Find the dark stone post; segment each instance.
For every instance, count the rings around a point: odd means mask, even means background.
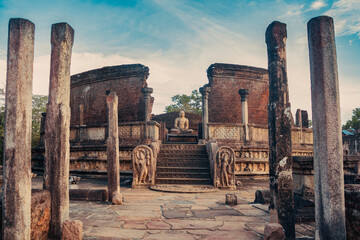
[[[69,143],[70,129],[70,73],[71,57],[74,35],[74,30],[66,23],[52,24],[51,37],[51,43],[52,47],[51,54],[50,84],[49,89],[49,101],[47,107],[45,133],[45,163],[46,161],[44,185],[46,189],[50,191],[51,195],[51,211],[50,234],[52,238],[60,239],[62,232],[62,225],[64,221],[69,219],[69,163],[70,147]]]
[[[345,220],[344,191],[342,135],[340,113],[339,88],[333,18],[322,16],[311,19],[308,23],[308,37],[310,61],[311,85],[314,144],[315,208],[316,230],[316,239],[339,240],[346,239]]]
[[[202,95],[202,138],[204,139],[208,139],[208,98],[210,90],[210,88],[207,84],[200,88],[199,89],[199,90]]]
[[[17,18],[9,20],[8,45],[7,72],[6,91],[6,111],[4,141],[4,189],[2,205],[3,209],[3,232],[2,239],[12,239],[17,240],[30,239],[31,225],[31,143],[32,105],[32,83],[33,71],[34,49],[34,35],[35,27],[33,23],[24,19]]]
[[[118,98],[115,92],[110,92],[106,98],[108,113],[108,127],[107,150],[107,164],[108,186],[108,193],[109,201],[115,204],[122,204],[122,198],[120,192],[120,180],[119,157],[119,145],[118,122]]]
[[[298,127],[302,127],[302,113],[301,109],[297,109],[296,114],[296,126]]]
[[[245,140],[247,141],[249,140],[249,136],[248,119],[248,105],[247,100],[249,93],[249,89],[241,89],[240,88],[239,93],[241,97],[241,109],[242,123],[244,124],[245,128]]]
[[[291,130],[293,120],[292,117],[289,99],[286,63],[286,41],[287,35],[286,24],[275,21],[269,25],[266,31],[266,38],[268,57],[269,85],[269,111],[268,115],[269,133],[269,175],[271,199],[270,204],[271,222],[278,222],[284,227],[287,239],[295,239],[294,205],[293,196],[292,159],[291,157],[292,153]]]

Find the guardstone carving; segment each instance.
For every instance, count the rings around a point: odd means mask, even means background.
[[[215,155],[216,158],[214,162],[215,166],[214,167],[214,183],[215,187],[234,189],[236,188],[235,183],[235,153],[233,149],[229,147],[225,146],[221,146],[223,147],[218,148]]]
[[[133,171],[133,180],[132,187],[135,188],[147,187],[153,185],[154,185],[155,175],[155,160],[153,152],[151,148],[145,145],[139,145],[134,149],[132,153]]]

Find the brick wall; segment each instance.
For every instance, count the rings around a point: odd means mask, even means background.
[[[209,122],[236,123],[241,123],[241,98],[239,94],[239,89],[244,88],[249,89],[248,104],[249,117],[248,118],[250,123],[258,124],[267,126],[268,120],[268,112],[269,86],[268,73],[267,69],[258,68],[231,64],[223,64],[215,63],[210,66],[207,71],[211,91],[209,95]]]
[[[71,117],[71,126],[80,125],[80,105],[83,104],[83,124],[91,126],[106,124],[107,120],[106,91],[110,90],[115,91],[119,99],[119,122],[145,121],[145,116],[144,95],[141,88],[147,87],[147,79],[149,72],[148,67],[140,64],[132,64],[130,65],[125,65],[106,67],[89,71],[71,76],[71,91],[70,95]],[[152,102],[155,100],[152,97]]]

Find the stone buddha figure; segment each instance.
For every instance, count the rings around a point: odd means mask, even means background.
[[[193,130],[191,129],[189,129],[189,121],[186,117],[185,119],[185,112],[180,110],[179,117],[175,119],[174,129],[173,127],[170,131],[170,133],[189,133],[189,134],[193,132]]]

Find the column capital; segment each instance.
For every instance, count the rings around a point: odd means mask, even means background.
[[[146,87],[142,89],[143,94],[144,92],[145,97],[149,97],[151,94],[152,92],[153,94],[153,88],[147,87]]]
[[[205,84],[204,86],[199,88],[199,92],[200,92],[202,96],[208,96],[208,95],[211,90],[211,88],[207,85],[209,84]]]
[[[247,98],[249,94],[249,89],[240,89],[239,91],[240,97],[241,95],[241,100],[242,102],[247,100]]]

